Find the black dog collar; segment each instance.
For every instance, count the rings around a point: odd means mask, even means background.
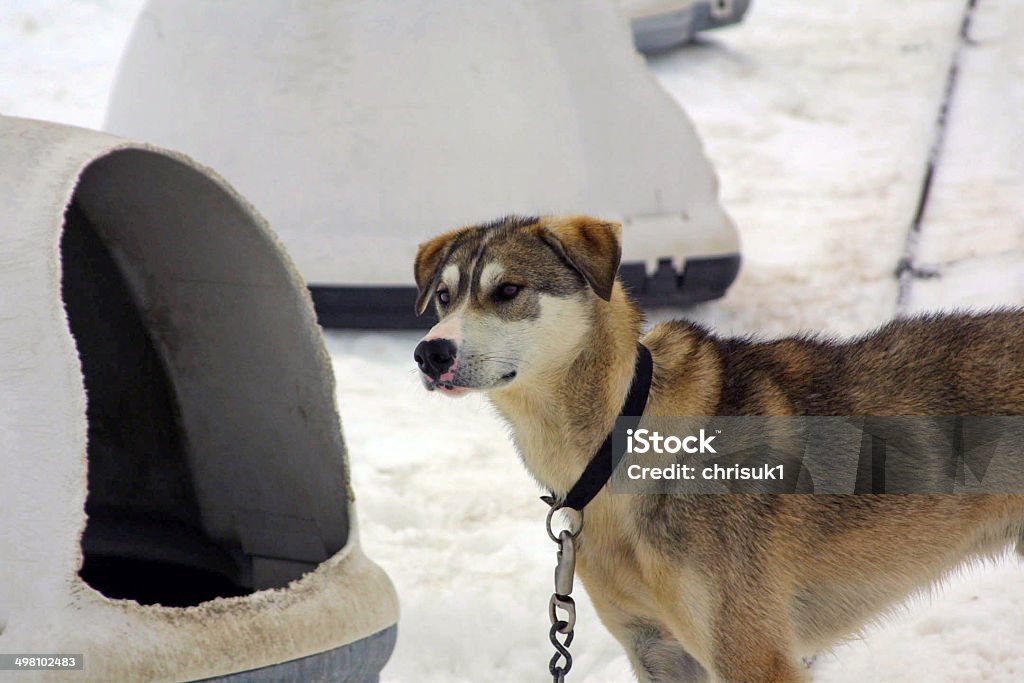
[[[563,501],[559,501],[552,495],[541,497],[549,505],[581,511],[600,491],[608,482],[614,472],[613,443],[613,434],[610,432],[578,480],[568,493]],[[638,425],[647,403],[653,375],[653,363],[650,351],[643,344],[637,343],[637,355],[632,383],[619,417],[633,417]]]

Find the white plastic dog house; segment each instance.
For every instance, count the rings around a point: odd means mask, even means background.
[[[188,680],[229,675],[226,680],[375,681],[393,646],[398,603],[387,575],[360,552],[330,364],[304,283],[261,217],[218,176],[181,155],[95,132],[29,120],[0,117],[0,618],[0,652],[84,654],[84,670],[74,681]],[[49,672],[53,680],[69,680],[67,672]]]
[[[412,315],[411,265],[417,244],[443,229],[511,213],[589,212],[625,222],[624,277],[645,304],[679,305],[721,296],[737,274],[739,261],[736,231],[718,202],[715,178],[688,117],[657,83],[633,48],[629,25],[611,2],[478,2],[470,0],[367,2],[344,0],[189,3],[149,0],[136,22],[107,112],[106,130],[182,150],[216,169],[264,210],[312,287],[320,319],[326,325],[378,327],[422,326]]]

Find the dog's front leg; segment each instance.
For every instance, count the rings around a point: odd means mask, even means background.
[[[810,675],[793,654],[791,624],[773,601],[759,601],[750,592],[746,593],[737,590],[724,600],[724,605],[715,618],[713,661],[714,670],[712,680],[716,683],[804,683],[810,680]]]
[[[663,628],[652,622],[634,622],[628,632],[629,641],[623,643],[626,648],[638,680],[642,683],[667,683],[672,682],[695,683],[708,683],[710,679],[705,669]]]
[[[611,634],[618,640],[625,650],[639,683],[709,683],[710,679],[706,671],[679,643],[666,629],[653,621],[631,615],[609,601],[597,595],[591,594],[592,601],[600,619]]]

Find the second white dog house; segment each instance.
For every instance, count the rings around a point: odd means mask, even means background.
[[[74,653],[84,656],[82,672],[21,672],[18,680],[177,681],[229,675],[228,680],[290,680],[375,681],[394,644],[397,601],[388,577],[360,551],[331,367],[304,283],[261,217],[219,177],[182,155],[94,132],[35,121],[0,118],[0,653]]]
[[[326,325],[380,327],[419,325],[412,313],[411,265],[417,244],[444,229],[512,213],[591,213],[621,220],[625,225],[623,277],[644,304],[677,305],[721,296],[737,274],[740,253],[735,229],[719,203],[715,178],[688,117],[659,85],[634,50],[628,22],[610,2],[480,2],[464,0],[365,2],[342,0],[183,3],[172,0],[148,0],[138,19],[121,65],[105,126],[109,131],[183,150],[217,169],[264,210],[312,287],[321,321]]]

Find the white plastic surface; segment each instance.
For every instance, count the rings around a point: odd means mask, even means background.
[[[634,50],[628,26],[611,2],[553,2],[538,0],[492,3],[465,0],[380,2],[345,0],[190,3],[150,0],[138,19],[120,68],[105,127],[110,131],[182,150],[218,169],[268,217],[307,280],[315,284],[409,284],[416,244],[444,229],[509,213],[588,212],[625,221],[624,259],[629,261],[729,254],[739,251],[734,228],[718,202],[716,180],[688,118],[656,82]]]

